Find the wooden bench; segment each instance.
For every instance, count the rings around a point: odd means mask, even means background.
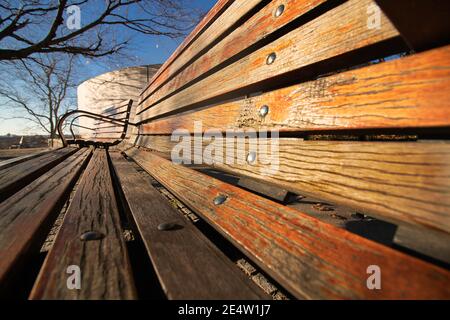
[[[109,106],[102,110],[101,114],[97,114],[83,110],[74,110],[65,114],[59,122],[58,131],[63,141],[63,146],[75,144],[81,146],[79,147],[93,145],[97,147],[103,147],[107,148],[118,144],[124,140],[130,123],[131,108],[133,104],[133,100],[127,100],[115,105]],[[71,118],[69,129],[72,135],[72,139],[66,141],[63,127],[67,118]],[[89,134],[85,135],[80,139],[76,139],[76,135],[74,132],[74,127],[77,127],[81,129],[88,130]],[[88,127],[75,123],[82,118],[86,118],[91,119],[94,123],[93,127]]]
[[[37,299],[124,299],[147,298],[194,299],[450,299],[450,104],[450,53],[448,25],[445,21],[449,6],[440,1],[406,3],[408,16],[390,1],[252,0],[244,1],[220,0],[155,75],[141,94],[134,116],[122,120],[112,119],[118,110],[107,109],[100,115],[83,112],[99,120],[90,137],[66,140],[64,148],[0,167],[0,295]],[[81,289],[70,289],[67,282],[73,266],[81,268]],[[106,122],[121,125],[120,137],[110,135]],[[262,161],[266,146],[276,156],[271,163]],[[49,234],[54,235],[48,252],[39,253]],[[225,132],[244,138],[227,144]],[[64,121],[75,114],[69,114],[60,121],[61,135]],[[430,19],[409,20],[421,14]]]

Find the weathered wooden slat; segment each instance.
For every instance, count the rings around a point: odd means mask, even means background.
[[[190,207],[200,215],[250,257],[276,280],[298,297],[307,298],[358,298],[381,299],[416,299],[429,298],[446,299],[450,298],[450,272],[338,228],[320,221],[296,210],[286,207],[190,169],[177,165],[150,152],[134,149],[126,153]],[[381,267],[382,285],[380,290],[369,290],[366,285],[368,276],[367,268],[372,265]],[[227,197],[226,201],[218,206],[213,201],[219,194]]]
[[[30,160],[26,161],[0,171],[0,201],[2,201],[23,187],[28,183],[35,179],[59,163],[78,150],[75,148],[62,148],[64,149],[59,149]]]
[[[247,278],[235,265],[189,222],[178,213],[169,203],[151,184],[149,180],[144,178],[120,153],[111,153],[111,158],[122,188],[137,226],[162,286],[169,299],[254,299],[269,298]],[[178,226],[175,230],[167,231],[159,231],[158,226],[164,223],[172,223]]]
[[[149,106],[153,105],[168,95],[201,76],[207,72],[258,42],[309,11],[325,2],[325,0],[274,0],[249,19],[197,60],[190,64],[167,83],[159,89],[153,92],[145,93],[150,95],[146,100],[145,104]],[[284,11],[282,15],[278,17],[275,16],[275,12],[280,5],[284,5]]]
[[[252,163],[248,163],[246,159],[250,149],[249,140],[242,139],[233,147],[225,149],[226,141],[218,136],[212,145],[208,146],[209,152],[205,151],[210,142],[205,139],[203,149],[195,149],[191,146],[193,161],[195,155],[203,157],[203,163],[210,164],[220,169],[269,182],[291,191],[309,195],[364,211],[394,222],[420,225],[450,233],[450,141],[420,142],[360,142],[338,141],[306,141],[294,138],[281,138],[276,141],[265,139],[252,140],[257,159]],[[158,151],[170,154],[178,143],[170,140],[171,136],[142,136],[138,144]],[[216,156],[222,148],[222,159]]]
[[[178,71],[186,65],[227,31],[245,15],[258,5],[263,0],[247,0],[245,1],[234,1],[230,3],[225,12],[216,17],[214,21],[205,29],[201,30],[202,32],[187,46],[185,48],[181,47],[182,51],[180,54],[174,56],[174,59],[169,58],[168,62],[162,66],[151,82],[149,86],[141,95],[141,99],[149,95],[150,94]],[[142,103],[142,99],[139,103]]]
[[[205,16],[187,37],[186,37],[182,43],[172,54],[166,61],[158,70],[151,79],[147,85],[143,90],[141,94],[147,90],[161,75],[184,51],[187,47],[191,45],[193,41],[213,23],[235,0],[218,0],[214,6]]]
[[[122,232],[120,219],[111,179],[106,150],[96,149],[79,184],[65,216],[60,230],[39,274],[30,296],[31,299],[131,299],[136,297],[132,274],[127,251]],[[72,265],[79,266],[81,273],[81,288],[77,290],[70,290],[67,286],[67,280],[70,275],[66,273],[67,268]],[[104,237],[98,240],[82,241],[80,236],[90,231],[100,233]]]
[[[436,232],[429,229],[411,227],[407,226],[399,226],[397,227],[393,241],[396,245],[400,245],[402,247],[407,248],[444,262],[450,265],[450,235],[446,233]]]
[[[2,170],[28,160],[41,156],[45,154],[54,151],[50,149],[46,149],[46,150],[37,151],[30,154],[26,154],[9,159],[1,161],[0,162],[0,170]]]
[[[367,7],[373,2],[369,0],[350,0],[280,38],[206,78],[171,96],[147,110],[139,114],[140,111],[145,110],[148,106],[145,101],[137,110],[137,121],[148,119],[203,101],[238,90],[248,87],[255,91],[259,91],[265,82],[275,77],[294,71],[298,72],[303,68],[315,63],[341,55],[360,48],[386,40],[398,37],[398,33],[386,17],[382,16],[380,29],[367,29]],[[266,64],[267,58],[272,53],[276,53],[276,59],[271,65]]]
[[[21,268],[20,264],[25,260],[31,251],[38,252],[41,245],[52,225],[52,221],[58,213],[58,208],[63,204],[68,193],[78,177],[90,154],[89,149],[81,149],[74,154],[2,203],[0,205],[0,292],[2,296],[8,294],[3,290],[10,284],[8,278],[14,275]]]
[[[221,131],[228,129],[277,129],[282,131],[331,130],[342,129],[401,128],[450,126],[450,45],[423,53],[342,73],[312,81],[269,92],[258,96],[222,104],[198,111],[184,113],[165,118],[158,119],[142,125],[141,134],[171,134],[174,130],[182,128],[194,132],[194,121],[202,121],[201,125],[202,131],[215,129]],[[263,105],[268,105],[269,111],[265,118],[258,113]]]

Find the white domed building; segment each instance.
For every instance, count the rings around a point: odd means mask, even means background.
[[[132,98],[134,102],[131,114],[133,118],[138,101],[139,95],[151,78],[157,71],[160,65],[146,65],[142,66],[129,67],[105,73],[85,81],[78,86],[77,93],[78,109],[96,113],[100,113],[106,108],[115,104]],[[82,116],[79,120],[79,125],[87,127],[92,127],[95,121]],[[90,133],[85,129],[79,128],[79,134],[82,136]]]

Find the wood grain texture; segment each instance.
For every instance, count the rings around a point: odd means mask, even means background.
[[[386,128],[409,128],[443,126],[450,126],[450,45],[423,53],[350,71],[289,87],[265,93],[258,96],[225,103],[198,111],[189,112],[155,120],[141,125],[141,134],[170,134],[177,129],[184,129],[194,132],[194,121],[202,121],[202,131],[215,129],[221,131],[229,129],[276,129],[282,131],[291,131]],[[270,107],[267,116],[261,117],[258,112],[263,105]]]
[[[75,195],[70,204],[60,230],[39,274],[30,296],[31,299],[132,299],[136,297],[131,268],[125,243],[123,238],[119,214],[113,188],[105,150],[96,149],[77,188]],[[81,290],[69,290],[66,285],[68,275],[66,271],[69,265],[78,265],[81,270]],[[104,238],[100,240],[86,241],[81,241],[80,236],[87,231],[95,231],[103,234]]]
[[[151,184],[149,180],[144,178],[131,163],[118,153],[110,153],[112,161],[131,211],[161,284],[168,298],[175,299],[269,299],[269,296],[263,294],[262,290],[258,288],[212,243],[196,228],[171,206],[167,200]],[[169,231],[160,231],[157,226],[162,223],[174,223],[182,228]]]
[[[124,128],[124,123],[97,120],[93,122],[93,129],[89,135],[82,135],[83,140],[96,141],[104,143],[108,142],[112,143],[121,138],[123,133],[125,138]],[[134,112],[132,110],[133,101],[131,98],[130,100],[126,100],[116,105],[111,106],[107,108],[102,111],[101,115],[106,116],[113,119],[122,121],[126,121],[130,119],[130,116],[134,116]]]
[[[218,0],[211,10],[207,13],[199,23],[187,37],[183,41],[166,61],[158,70],[150,80],[147,86],[143,90],[141,94],[147,90],[148,90],[151,85],[160,77],[162,73],[166,72],[167,68],[184,52],[186,48],[192,45],[193,41],[198,38],[200,34],[204,32],[235,0]]]
[[[40,156],[55,150],[40,148],[33,149],[31,151],[26,149],[4,150],[0,150],[0,155],[3,159],[3,157],[9,157],[9,159],[0,161],[0,170],[2,170],[20,163]],[[13,152],[18,151],[20,152]]]
[[[293,138],[279,138],[277,147],[270,139],[259,139],[257,146],[255,139],[251,142],[258,158],[254,163],[250,164],[245,160],[250,149],[248,139],[242,139],[232,148],[223,149],[227,142],[219,138],[206,149],[210,141],[205,140],[203,148],[193,151],[191,158],[196,154],[203,157],[203,162],[223,170],[269,182],[291,191],[321,198],[367,212],[397,223],[416,224],[450,233],[450,141],[418,142],[373,142],[309,141]],[[140,138],[139,145],[170,154],[178,142],[170,140],[170,136],[148,136]],[[220,149],[223,155],[222,161],[214,155],[220,155]]]
[[[190,83],[202,75],[263,39],[267,37],[284,26],[316,7],[325,2],[325,0],[274,0],[245,22],[217,44],[196,60],[191,63],[167,83],[159,89],[152,92],[148,92],[145,94],[150,95],[146,100],[145,104],[149,106],[153,105],[165,97],[189,83]],[[285,10],[280,17],[275,17],[275,12],[279,5],[285,5]]]
[[[86,149],[81,149],[61,163],[0,204],[0,292],[2,292],[8,277],[18,270],[18,266],[28,255],[33,250],[38,251],[51,227],[59,206],[62,206],[64,199],[77,179],[83,166],[87,161],[90,151]]]
[[[137,121],[148,119],[206,100],[252,85],[260,83],[295,70],[298,71],[304,67],[366,46],[397,37],[398,33],[386,17],[382,16],[380,29],[367,29],[367,8],[372,2],[368,0],[350,0],[280,38],[206,78],[173,95],[143,112],[148,106],[145,102],[137,108]],[[274,63],[270,65],[266,64],[267,56],[272,53],[276,53],[277,57]]]
[[[362,299],[450,299],[450,272],[338,228],[320,221],[294,209],[286,207],[190,169],[177,165],[150,152],[134,149],[126,152],[160,182],[225,236],[275,279],[297,297],[316,299],[333,298]],[[368,290],[366,286],[367,275],[366,270],[369,265],[379,265],[382,271],[382,290]],[[228,196],[226,202],[219,206],[213,205],[213,199],[220,194]]]
[[[51,152],[18,164],[0,171],[0,201],[2,201],[23,187],[28,183],[35,179],[59,163],[78,150],[75,148],[63,148]]]
[[[139,104],[141,104],[145,98],[172,76],[177,73],[180,69],[184,67],[198,55],[220,37],[244,16],[259,4],[263,0],[248,0],[244,1],[233,1],[224,12],[220,15],[205,29],[199,34],[197,38],[193,40],[191,44],[184,49],[174,60],[169,60],[170,64],[161,66],[160,70],[164,70],[159,74],[155,75],[151,84],[140,96]]]

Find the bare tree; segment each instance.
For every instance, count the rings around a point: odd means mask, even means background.
[[[64,0],[28,0],[24,1],[10,0],[0,0],[0,61],[33,58],[34,53],[50,53],[61,52],[93,57],[99,57],[119,52],[128,45],[129,39],[120,38],[120,31],[115,33],[107,32],[115,28],[126,28],[141,33],[176,38],[185,34],[198,20],[200,13],[188,8],[183,0],[76,0],[72,1]],[[79,28],[73,29],[67,27],[68,11],[76,7],[82,14],[83,20]]]
[[[15,119],[19,118],[33,122],[35,124],[47,133],[51,139],[57,138],[57,124],[62,114],[68,111],[68,107],[75,104],[75,98],[73,93],[75,86],[74,75],[75,55],[60,55],[51,55],[39,56],[32,60],[21,60],[8,66],[8,74],[1,79],[0,86],[0,95],[4,101],[4,107],[9,108],[9,119]]]

